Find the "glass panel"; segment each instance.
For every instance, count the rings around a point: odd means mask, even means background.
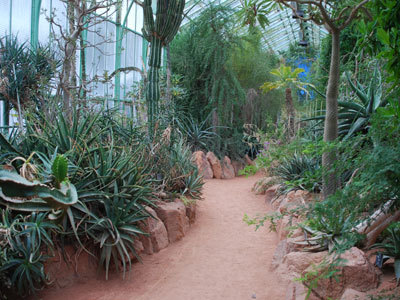
[[[39,43],[42,44],[46,44],[49,42],[50,26],[49,22],[46,19],[50,17],[51,9],[51,0],[42,0],[41,5],[41,11],[39,19]]]
[[[136,8],[136,31],[140,33],[142,32],[143,24],[143,11],[142,7],[139,6],[135,4]]]
[[[0,36],[6,35],[9,34],[10,10],[10,0],[3,0],[1,1],[0,2]]]
[[[18,40],[21,42],[30,41],[31,9],[31,0],[13,0],[12,3],[12,30],[11,28],[13,34],[18,36]]]

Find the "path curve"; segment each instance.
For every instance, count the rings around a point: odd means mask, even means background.
[[[234,300],[256,299],[269,300],[276,300],[285,299],[285,287],[269,269],[271,260],[278,241],[274,233],[269,233],[267,228],[261,228],[256,232],[242,221],[244,213],[254,216],[255,214],[267,212],[268,208],[264,202],[263,196],[256,196],[251,192],[251,188],[255,181],[261,177],[256,175],[248,178],[240,177],[229,180],[210,180],[206,182],[203,193],[205,201],[198,201],[197,220],[191,227],[184,239],[153,255],[143,257],[143,264],[136,263],[133,267],[130,279],[123,280],[117,275],[107,281],[93,278],[86,282],[62,289],[50,289],[41,296],[46,300],[182,300],[217,300],[221,299]]]

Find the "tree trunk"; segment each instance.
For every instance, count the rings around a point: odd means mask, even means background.
[[[286,88],[286,107],[288,118],[288,126],[289,140],[292,140],[295,134],[295,111],[292,97],[292,93],[291,88]]]
[[[336,30],[331,30],[332,42],[332,50],[329,77],[326,95],[326,115],[324,127],[324,142],[331,142],[336,140],[338,136],[338,96],[339,90],[340,68],[340,31]],[[325,173],[323,180],[323,194],[324,198],[335,193],[338,186],[338,182],[337,175],[334,169],[336,160],[336,155],[335,151],[328,151],[322,154],[322,163]]]

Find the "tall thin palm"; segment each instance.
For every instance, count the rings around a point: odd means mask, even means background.
[[[305,87],[308,86],[313,86],[309,83],[300,81],[298,75],[305,71],[305,70],[301,68],[297,68],[293,70],[290,66],[286,66],[282,63],[279,68],[273,69],[270,73],[278,78],[273,82],[265,82],[261,87],[264,93],[277,89],[285,89],[285,93],[286,103],[285,103],[288,116],[288,131],[290,139],[294,137],[295,131],[295,110],[293,102],[292,93],[292,89],[295,88],[302,90],[308,93]]]

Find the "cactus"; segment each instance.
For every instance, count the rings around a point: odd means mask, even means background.
[[[61,183],[67,179],[68,167],[68,160],[62,155],[58,154],[54,161],[52,165],[52,175],[54,176],[56,183],[56,187],[60,189]]]
[[[153,136],[154,124],[154,118],[158,113],[158,109],[160,96],[159,77],[159,71],[161,64],[161,57],[162,47],[167,45],[172,41],[180,26],[183,16],[183,12],[185,4],[185,0],[157,0],[157,11],[155,21],[153,15],[153,11],[151,5],[153,0],[144,0],[144,27],[142,31],[144,36],[149,43],[151,48],[150,52],[149,63],[148,80],[146,88],[146,93],[147,109],[149,129],[150,136]]]

